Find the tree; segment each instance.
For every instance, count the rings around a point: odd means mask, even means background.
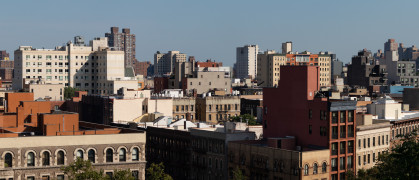
[[[158,164],[152,163],[149,168],[148,167],[146,171],[147,179],[154,180],[172,180],[172,177],[164,172],[164,165],[162,162]]]
[[[67,175],[69,180],[110,180],[112,179],[108,176],[104,175],[104,171],[102,170],[97,171],[93,168],[91,163],[89,160],[85,160],[85,161],[79,158],[77,158],[77,160],[69,165],[61,168],[65,175]],[[132,175],[129,169],[127,170],[114,170],[112,180],[133,180],[135,179]]]
[[[242,122],[246,123],[247,121],[248,125],[259,125],[261,124],[257,123],[256,119],[253,115],[247,114],[243,114],[245,115],[234,116],[230,117],[230,121],[235,122]]]
[[[75,96],[75,92],[78,91],[79,91],[79,89],[71,87],[65,87],[64,90],[64,99],[70,99]]]
[[[239,168],[240,167],[236,167],[233,171],[233,180],[247,180],[247,178]]]

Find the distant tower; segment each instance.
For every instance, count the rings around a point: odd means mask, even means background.
[[[134,67],[135,64],[137,60],[136,59],[135,54],[136,56],[135,47],[135,43],[136,39],[134,34],[130,34],[130,30],[131,29],[127,28],[122,29],[122,33],[118,33],[119,29],[118,27],[111,27],[111,32],[109,33],[105,33],[105,37],[109,38],[108,39],[108,47],[112,47],[116,50],[120,51],[124,51],[125,53],[124,63],[125,67]]]
[[[257,74],[257,56],[259,49],[258,50],[258,45],[246,45],[243,47],[237,47],[236,52],[236,77],[241,79],[246,78],[250,78],[255,79]]]
[[[287,41],[289,42],[282,43],[282,54],[290,54],[288,53],[292,52],[292,43],[291,41]]]

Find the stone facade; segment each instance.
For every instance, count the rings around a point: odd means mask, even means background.
[[[216,124],[221,121],[227,121],[231,117],[240,115],[240,100],[239,96],[211,96],[207,97],[196,97],[196,118],[201,121],[204,122]]]

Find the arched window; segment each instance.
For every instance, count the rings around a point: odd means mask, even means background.
[[[106,150],[106,162],[113,162],[113,150],[110,148]]]
[[[139,149],[137,148],[133,148],[132,153],[132,161],[138,161],[139,159]]]
[[[309,173],[309,166],[306,164],[304,167],[304,175],[308,175]]]
[[[50,153],[48,151],[44,151],[42,154],[42,165],[45,166],[49,166],[50,164]]]
[[[83,151],[82,150],[78,150],[76,153],[76,157],[82,159],[82,161],[84,156],[83,155]]]
[[[122,147],[119,151],[119,161],[121,162],[125,162],[126,160],[126,150],[123,148]]]
[[[93,163],[95,163],[95,151],[92,149],[91,148],[88,152],[88,160]]]
[[[11,153],[6,153],[4,158],[5,164],[5,168],[13,167],[13,157]]]
[[[326,162],[323,162],[322,167],[322,173],[326,173],[327,169],[327,167]]]
[[[35,166],[35,154],[33,152],[29,152],[27,156],[27,166]]]
[[[317,163],[314,163],[313,168],[313,174],[317,174],[318,172],[318,167]]]
[[[65,156],[64,151],[60,151],[62,150],[58,151],[57,156],[57,165],[64,165],[64,160]]]

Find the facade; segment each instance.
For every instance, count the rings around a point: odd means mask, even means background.
[[[9,60],[9,56],[10,58],[9,54],[9,52],[8,54],[5,50],[1,50],[0,53],[0,60]]]
[[[249,95],[250,97],[242,96],[240,100],[240,107],[241,105],[240,111],[241,115],[248,114],[253,115],[251,116],[257,117],[257,110],[259,107],[263,107],[263,100],[261,96],[262,95],[253,95],[256,97],[252,97],[252,95]]]
[[[280,70],[281,66],[316,66],[320,67],[319,79],[320,81],[320,86],[331,86],[331,56],[327,54],[323,53],[316,54],[312,54],[308,52],[304,52],[299,54],[277,54],[272,50],[266,51],[262,54],[258,54],[258,75],[257,79],[260,86],[265,87],[276,87],[280,78]]]
[[[145,133],[141,131],[111,127],[102,125],[83,122],[79,122],[77,113],[73,113],[64,111],[51,111],[50,101],[33,101],[33,93],[7,93],[6,98],[9,107],[4,111],[8,114],[2,114],[0,120],[0,132],[1,130],[0,141],[1,145],[0,150],[0,179],[68,179],[64,175],[60,168],[74,162],[78,158],[91,161],[94,168],[98,170],[102,169],[106,174],[111,175],[115,169],[130,169],[137,179],[145,179]]]
[[[257,75],[257,56],[259,49],[258,50],[258,45],[246,45],[242,47],[237,47],[236,52],[236,72],[235,77],[238,78],[242,79],[247,78],[255,79]]]
[[[53,101],[63,101],[64,99],[64,85],[62,84],[45,84],[39,83],[37,84],[29,84],[29,92],[33,93],[34,95],[34,99],[43,99]]]
[[[231,117],[240,115],[240,100],[239,96],[208,96],[204,97],[196,97],[196,119],[202,122],[206,122],[212,124],[218,124],[219,122],[226,121]]]
[[[332,78],[332,82],[334,82],[337,78],[341,78],[342,77],[343,67],[343,62],[338,60],[339,59],[334,59],[336,60],[332,60],[331,72]]]
[[[289,42],[282,43],[282,54],[290,54],[292,51],[292,43],[291,41],[287,41]]]
[[[179,97],[177,98],[173,98],[173,117],[175,120],[180,119],[185,119],[191,121],[195,121],[196,119],[196,98],[194,97]]]
[[[158,50],[157,53],[154,54],[154,73],[155,75],[159,75],[172,74],[174,71],[175,66],[176,62],[186,62],[186,59],[187,55],[179,52],[180,51],[170,51],[167,53],[160,53]]]
[[[182,89],[188,94],[192,93],[192,91],[196,91],[197,94],[204,94],[211,90],[217,90],[224,91],[226,95],[227,94],[231,94],[231,78],[225,75],[226,73],[223,71],[196,71],[194,77],[190,77],[182,79]]]
[[[150,74],[148,74],[148,69],[153,65],[149,62],[151,61],[141,62],[137,61],[136,63],[135,61],[134,69],[135,75],[144,75],[142,76],[146,77]]]
[[[391,125],[388,121],[382,122],[373,120],[371,114],[357,114],[357,129],[356,127],[357,148],[356,155],[358,163],[356,165],[356,169],[368,169],[372,167],[376,164],[378,156],[383,153],[388,151],[390,146],[390,129]]]
[[[272,138],[289,136],[293,136],[298,139],[297,146],[307,147],[311,146],[322,147],[326,148],[330,150],[330,179],[339,179],[345,177],[345,172],[348,170],[356,171],[355,162],[356,149],[355,140],[355,132],[356,124],[355,119],[356,101],[333,101],[329,100],[320,94],[316,94],[319,89],[319,78],[318,80],[319,67],[311,66],[286,66],[281,68],[281,75],[283,78],[279,81],[278,88],[265,88],[263,94],[264,98],[263,119],[264,132],[263,133],[264,138]]]
[[[13,89],[19,90],[23,88],[24,84],[28,84],[30,80],[39,79],[51,84],[64,84],[65,86],[74,87],[92,94],[115,94],[117,89],[122,87],[137,88],[138,84],[136,78],[125,78],[125,71],[123,62],[124,58],[124,51],[112,51],[107,48],[107,42],[106,38],[96,38],[91,41],[89,46],[79,45],[68,43],[63,47],[58,47],[55,49],[35,49],[30,46],[21,46],[15,52],[15,63],[13,83]]]
[[[6,55],[3,59],[5,60],[0,60],[0,76],[1,80],[11,81],[13,78],[14,61],[8,59],[8,52],[7,54],[7,58]],[[2,59],[1,56],[0,59]]]
[[[371,52],[365,49],[358,52],[358,55],[352,58],[352,64],[348,65],[347,80],[347,84],[351,86],[356,86],[367,87],[375,85],[387,85],[387,72],[388,67],[385,65],[377,65],[371,54]]]
[[[208,60],[207,60],[204,62],[196,62],[196,67],[222,67],[223,65],[223,63],[221,62],[217,62],[213,61],[210,59]]]
[[[403,91],[403,103],[409,105],[409,109],[412,110],[419,110],[419,88],[405,88]]]
[[[137,62],[136,57],[136,51],[135,49],[136,45],[136,41],[135,34],[130,34],[130,29],[128,28],[124,28],[122,29],[122,33],[119,32],[119,28],[117,27],[111,27],[111,32],[109,33],[105,33],[105,37],[109,38],[108,39],[108,46],[113,48],[117,51],[124,51],[124,67],[135,67],[135,63]]]
[[[329,165],[330,152],[326,149],[296,150],[295,147],[285,147],[289,138],[278,139],[273,139],[281,142],[279,147],[275,144],[271,144],[265,141],[237,141],[229,142],[228,156],[229,179],[233,179],[233,170],[237,167],[250,179],[285,179],[306,180],[313,179],[324,180],[329,179],[330,163]],[[296,141],[293,137],[291,140]]]

